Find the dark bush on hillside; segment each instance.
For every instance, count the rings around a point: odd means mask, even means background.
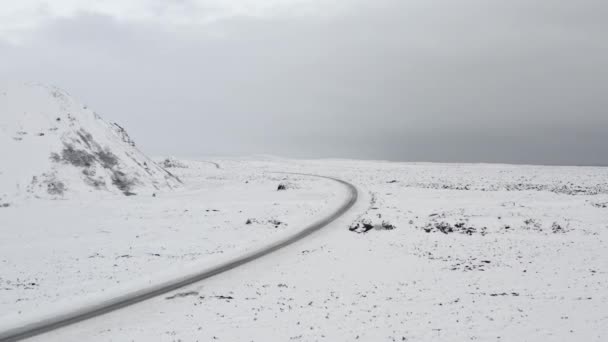
[[[95,156],[87,152],[88,151],[74,149],[74,147],[70,145],[66,145],[66,146],[62,152],[61,158],[63,162],[79,167],[91,167],[94,163],[96,159]]]
[[[99,159],[103,167],[107,169],[110,169],[118,165],[118,157],[108,149],[107,149],[96,153],[97,158]]]
[[[120,171],[115,171],[112,176],[112,183],[127,196],[135,195],[135,193],[131,192],[132,188],[136,185],[136,180],[128,177],[126,174]]]

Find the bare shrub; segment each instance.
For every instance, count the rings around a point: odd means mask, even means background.
[[[99,160],[104,168],[109,169],[110,169],[118,165],[118,157],[112,152],[108,149],[103,150],[96,153],[96,155]]]
[[[135,195],[135,193],[131,192],[132,188],[138,183],[134,178],[130,178],[124,173],[120,171],[115,171],[112,176],[112,183],[127,196]]]
[[[63,162],[79,167],[90,167],[94,164],[95,160],[95,156],[86,151],[82,150],[76,150],[73,146],[66,144],[66,145],[62,152],[61,158]]]
[[[52,195],[62,195],[66,192],[66,187],[64,183],[60,181],[54,180],[47,182],[47,192]]]

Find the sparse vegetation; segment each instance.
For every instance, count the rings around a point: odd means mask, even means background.
[[[66,192],[66,187],[64,183],[60,181],[54,180],[47,182],[47,192],[51,195],[62,195]]]
[[[592,203],[592,207],[593,206],[597,208],[608,208],[608,202],[604,202],[602,203]]]
[[[107,148],[104,150],[102,150],[96,153],[96,155],[100,162],[103,167],[107,169],[111,169],[118,165],[118,157],[108,149]]]
[[[120,171],[115,171],[112,176],[112,183],[120,190],[126,195],[129,196],[135,195],[135,193],[131,192],[132,189],[137,183],[135,179],[129,177],[124,173]]]
[[[166,159],[162,161],[161,166],[165,168],[187,168],[187,166],[183,163],[174,158],[166,158]]]
[[[66,144],[66,145],[61,154],[61,160],[65,163],[70,164],[77,167],[85,167],[87,168],[93,166],[96,160],[95,155],[92,154],[84,150],[79,150],[70,145]]]
[[[464,222],[460,222],[453,225],[447,222],[439,222],[429,223],[422,229],[427,233],[440,232],[446,235],[452,233],[458,233],[471,236],[471,235],[479,233],[480,235],[485,236],[487,233],[487,227],[483,227],[479,228],[471,226],[467,226]]]

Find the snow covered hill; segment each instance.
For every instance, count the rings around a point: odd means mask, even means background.
[[[7,203],[16,197],[63,198],[98,191],[129,195],[147,193],[179,186],[180,180],[165,170],[139,151],[124,129],[118,125],[106,122],[97,114],[71,97],[67,92],[55,87],[37,84],[27,84],[0,89],[0,203]]]

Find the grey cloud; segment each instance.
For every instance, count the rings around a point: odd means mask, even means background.
[[[608,128],[608,52],[606,16],[608,5],[600,1],[483,1],[479,0],[406,2],[384,0],[361,3],[339,16],[287,16],[267,18],[235,17],[189,32],[167,29],[149,22],[123,22],[107,16],[88,13],[69,19],[58,19],[35,32],[25,46],[0,45],[5,61],[0,67],[0,78],[34,80],[60,84],[96,108],[105,116],[125,124],[148,153],[186,155],[271,153],[297,157],[346,157],[401,160],[509,162],[563,164],[608,164],[604,135]]]

